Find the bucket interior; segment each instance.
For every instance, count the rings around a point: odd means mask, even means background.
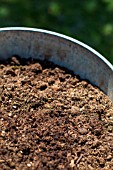
[[[102,56],[97,52],[88,46],[76,40],[66,36],[56,33],[44,30],[29,28],[7,28],[5,29],[1,29],[0,32],[0,60],[4,60],[14,55],[18,55],[23,58],[35,58],[43,60],[45,59],[54,62],[54,63],[67,68],[73,71],[74,71],[75,74],[79,75],[81,79],[85,79],[89,81],[90,81],[90,83],[100,88],[104,93],[108,95],[111,100],[113,101],[113,66]]]

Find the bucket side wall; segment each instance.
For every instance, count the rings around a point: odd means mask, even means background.
[[[52,61],[57,64],[68,68],[72,70],[77,74],[83,79],[87,79],[88,80],[94,85],[98,86],[103,92],[109,96],[112,101],[113,101],[113,87],[113,74],[113,70],[100,58],[91,51],[90,51],[79,44],[75,43],[70,40],[55,35],[42,32],[18,30],[9,30],[1,32],[0,33],[0,59],[4,59],[4,60],[13,55],[18,55],[21,57],[29,58],[30,57],[34,58],[38,58],[42,60],[45,59]]]

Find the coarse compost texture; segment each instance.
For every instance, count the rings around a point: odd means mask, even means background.
[[[0,61],[0,170],[58,170],[113,170],[113,105],[106,95],[96,87],[93,87],[88,81],[82,80],[72,72],[64,68],[59,67],[51,62],[45,61],[41,61],[34,59],[21,59],[16,55],[5,61]]]

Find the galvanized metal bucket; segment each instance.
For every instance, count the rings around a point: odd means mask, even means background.
[[[61,66],[67,67],[68,68],[74,71],[74,73],[80,75],[81,78],[89,80],[91,84],[95,85],[101,89],[104,93],[108,95],[111,100],[113,101],[113,66],[101,55],[96,51],[90,47],[83,43],[79,41],[64,35],[57,33],[45,30],[39,29],[30,28],[18,27],[11,27],[9,28],[1,28],[0,31],[0,59],[4,59],[4,60],[13,55],[18,55],[23,58],[30,58],[28,57],[43,59],[41,60],[46,59],[55,63]]]

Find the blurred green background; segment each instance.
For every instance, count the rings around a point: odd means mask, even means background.
[[[72,37],[77,39],[87,44],[99,52],[104,56],[113,64],[113,1],[111,0],[48,0],[0,0],[0,27],[19,26],[40,28],[58,32]]]

